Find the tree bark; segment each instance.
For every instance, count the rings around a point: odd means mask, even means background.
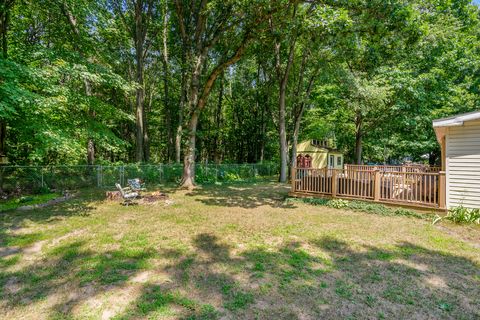
[[[280,44],[278,43],[275,44],[276,57],[276,66],[277,74],[279,77],[279,131],[280,153],[280,173],[279,182],[287,182],[287,169],[288,149],[286,131],[286,93],[289,74],[293,63],[294,57],[294,53],[296,41],[295,42],[295,38],[290,45],[289,56],[284,72],[282,74],[281,69]]]
[[[286,93],[286,83],[285,85],[281,83],[280,85],[279,106],[279,131],[280,153],[280,175],[279,182],[287,182],[287,156],[288,158],[287,152],[288,152],[287,148],[286,127],[286,122],[285,124],[286,118],[285,103]]]
[[[286,130],[286,92],[288,80],[294,58],[297,35],[296,31],[295,31],[290,42],[288,58],[285,68],[282,71],[281,60],[281,45],[276,38],[274,45],[275,55],[275,67],[279,83],[279,126],[280,160],[280,174],[279,181],[283,183],[287,181],[288,148]],[[296,15],[297,3],[295,3],[293,14],[293,19]],[[270,26],[272,30],[274,29],[272,20],[270,20]]]
[[[220,157],[221,152],[220,150],[221,146],[220,137],[220,131],[222,112],[223,101],[224,91],[224,84],[225,78],[224,80],[223,72],[221,77],[220,84],[219,95],[217,105],[217,110],[215,116],[215,125],[216,123],[214,142],[214,162],[218,164],[221,160],[221,155]]]
[[[216,66],[209,75],[202,88],[201,95],[199,88],[200,67],[206,57],[206,51],[202,50],[202,54],[196,57],[189,95],[189,110],[193,110],[191,112],[188,130],[189,130],[189,140],[185,149],[184,162],[184,168],[181,187],[190,189],[194,187],[195,183],[195,154],[196,132],[199,117],[201,112],[205,107],[212,88],[219,75],[224,72],[226,68],[240,60],[245,51],[247,43],[250,38],[247,35],[243,40],[233,55]]]
[[[361,113],[357,112],[355,119],[355,156],[356,162],[358,165],[362,164],[362,148],[363,130],[362,125],[363,127],[363,121]]]
[[[195,159],[196,137],[196,131],[198,123],[198,113],[194,113],[189,122],[188,130],[189,132],[188,140],[185,152],[184,161],[183,174],[182,183],[181,184],[183,188],[192,189],[195,185]]]
[[[163,39],[162,62],[163,71],[164,97],[164,106],[166,114],[167,139],[168,143],[167,152],[167,160],[170,162],[172,154],[174,150],[173,132],[173,111],[170,105],[169,90],[169,79],[170,75],[169,64],[168,41],[168,28],[169,18],[168,7],[168,3],[169,2],[165,1],[165,6],[163,26]]]
[[[0,33],[2,48],[2,55],[4,59],[8,59],[8,43],[7,39],[8,31],[10,16],[10,10],[13,5],[14,1],[12,0],[5,0],[1,1],[3,2],[0,6]]]
[[[2,9],[0,13],[0,32],[2,48],[2,53],[3,59],[8,59],[8,45],[7,38],[9,21],[10,9],[13,4],[13,1],[4,1],[3,5],[0,8]],[[6,147],[5,148],[6,138],[7,124],[5,119],[0,119],[0,156],[5,155]],[[1,184],[0,189],[1,191]]]
[[[292,146],[291,163],[292,167],[296,167],[296,153],[300,128],[301,120],[302,120],[306,105],[306,103],[310,96],[314,81],[316,77],[318,72],[318,68],[316,68],[310,78],[308,84],[305,95],[302,94],[300,98],[299,109],[295,115],[294,122],[294,128],[292,136]],[[298,87],[296,94],[297,97],[300,96],[300,89],[303,85],[304,73],[306,65],[306,55],[302,62],[302,69]]]
[[[87,140],[87,164],[90,165],[94,165],[95,159],[95,147],[94,138],[90,135]],[[88,97],[92,95],[91,85],[88,79],[84,79],[85,91],[86,96]],[[95,112],[91,110],[89,110],[89,114],[93,119],[95,116]]]
[[[135,32],[134,36],[136,55],[136,80],[138,87],[136,91],[136,149],[135,158],[137,162],[141,162],[145,161],[144,141],[146,133],[144,119],[145,121],[144,111],[144,99],[145,101],[144,92],[144,42],[145,36],[143,18],[143,1],[137,0],[135,3]]]
[[[182,47],[182,58],[181,75],[180,98],[178,109],[178,124],[176,129],[175,144],[175,163],[181,163],[182,136],[183,130],[184,112],[186,101],[186,89],[187,83],[185,66],[186,62],[186,49],[184,44]]]

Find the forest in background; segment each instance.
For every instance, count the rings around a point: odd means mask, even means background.
[[[287,166],[293,162],[297,142],[306,139],[329,139],[346,155],[346,162],[393,162],[409,157],[416,161],[439,162],[440,152],[431,124],[432,119],[475,110],[480,106],[480,10],[469,0],[198,0],[0,0],[0,155],[6,155],[11,164],[65,164],[146,163],[183,163],[183,186],[194,184],[195,163],[250,163],[273,161],[281,163],[280,181],[287,180]]]

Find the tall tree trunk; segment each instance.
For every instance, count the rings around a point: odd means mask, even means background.
[[[8,55],[8,46],[7,37],[9,24],[10,14],[10,9],[13,4],[13,0],[2,0],[2,2],[0,5],[0,33],[2,48],[2,55],[4,59],[7,59]]]
[[[217,105],[217,110],[215,116],[215,121],[216,129],[215,127],[214,148],[214,162],[218,164],[218,162],[219,164],[221,159],[220,154],[221,153],[220,132],[221,121],[222,113],[221,115],[223,103],[224,89],[224,77],[222,72],[220,83],[219,95]]]
[[[280,42],[275,44],[276,61],[276,65],[277,75],[279,78],[279,131],[280,153],[280,175],[279,182],[287,182],[288,143],[287,145],[286,124],[286,94],[288,79],[293,62],[294,58],[294,52],[296,43],[295,38],[290,45],[289,52],[289,57],[283,73],[281,70]]]
[[[144,131],[143,141],[144,161],[145,162],[149,162],[150,158],[150,144],[147,127],[148,127],[148,122],[147,113],[145,110],[145,102],[144,104],[144,110],[143,115],[144,119],[143,120],[144,128],[143,133]]]
[[[286,84],[282,81],[280,85],[279,104],[279,122],[280,156],[280,179],[279,177],[280,182],[287,182],[287,160],[288,156],[286,131],[286,105],[285,107],[286,101]]]
[[[146,132],[145,124],[144,105],[145,96],[144,87],[144,42],[145,36],[143,18],[143,1],[137,0],[135,4],[135,32],[134,39],[135,37],[136,60],[136,80],[138,87],[136,91],[136,155],[135,157],[137,162],[141,162],[145,161],[145,154],[144,143]]]
[[[266,132],[266,127],[265,114],[266,104],[264,104],[263,108],[262,106],[261,121],[261,128],[260,143],[259,162],[262,163],[263,163],[264,159],[265,147],[265,142],[266,136],[265,138]]]
[[[173,111],[170,104],[169,91],[169,79],[170,75],[169,64],[168,39],[168,28],[169,20],[168,3],[169,2],[165,1],[165,6],[163,14],[164,15],[163,26],[163,35],[162,66],[163,70],[164,98],[164,106],[166,114],[167,139],[168,143],[167,152],[167,159],[170,163],[170,161],[174,152],[173,129]]]
[[[195,61],[189,93],[189,110],[191,110],[189,125],[189,139],[184,157],[184,168],[181,186],[185,188],[192,188],[195,183],[195,153],[196,131],[199,117],[201,112],[205,107],[212,88],[217,78],[226,68],[235,63],[241,58],[245,51],[249,39],[247,36],[234,53],[234,55],[218,65],[212,70],[201,89],[201,95],[199,83],[201,70],[201,65],[203,64],[207,51],[203,51],[203,53],[195,58]]]
[[[199,113],[194,113],[191,117],[189,122],[188,129],[188,139],[187,144],[184,155],[184,161],[182,182],[181,183],[182,187],[189,189],[193,188],[195,185],[195,161],[196,139],[196,132],[198,123]]]
[[[3,10],[0,13],[0,33],[2,48],[2,53],[3,59],[8,59],[8,44],[7,39],[8,27],[9,21],[10,7],[13,3],[13,1],[4,1],[0,7]],[[5,119],[0,119],[0,156],[5,155],[5,148],[7,125]]]
[[[294,59],[297,34],[295,31],[290,42],[288,58],[285,68],[282,71],[281,60],[281,44],[276,40],[274,45],[275,53],[275,67],[279,83],[279,132],[280,154],[280,174],[279,181],[285,183],[287,180],[288,145],[286,131],[286,92],[289,75]],[[294,18],[296,14],[297,3],[296,2],[293,13]],[[270,19],[270,26],[273,32],[273,23]]]
[[[314,81],[317,75],[319,69],[316,68],[310,78],[308,84],[306,91],[304,95],[300,93],[300,89],[303,85],[304,73],[306,65],[307,57],[305,54],[302,60],[302,69],[298,87],[296,93],[296,99],[301,99],[297,112],[294,118],[294,128],[292,136],[292,145],[291,164],[292,168],[296,166],[296,158],[298,139],[300,128],[301,121],[304,113],[307,101],[310,96]]]
[[[183,126],[184,116],[184,112],[186,101],[186,90],[187,82],[185,66],[186,62],[186,50],[185,46],[182,46],[182,58],[181,75],[180,98],[178,109],[178,123],[176,131],[175,142],[175,162],[180,164],[181,158],[182,140]]]
[[[95,146],[94,139],[90,134],[87,140],[87,164],[90,165],[94,165],[95,159]],[[90,81],[87,80],[89,79],[84,79],[85,91],[85,93],[87,97],[91,96],[92,93]],[[95,116],[95,112],[91,110],[89,110],[89,114],[93,119]]]
[[[295,120],[294,129],[293,131],[292,138],[291,161],[291,166],[294,167],[296,166],[296,157],[297,149],[298,139],[300,128],[301,121],[303,113],[303,107],[300,114]]]
[[[360,112],[357,112],[355,119],[355,156],[356,162],[358,165],[362,164],[362,148],[363,130],[362,132],[363,121],[362,116]]]

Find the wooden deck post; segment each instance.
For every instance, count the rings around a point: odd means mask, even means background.
[[[380,172],[377,168],[374,172],[374,194],[374,201],[380,201],[381,179],[380,179],[381,177]]]
[[[291,192],[295,192],[296,190],[296,185],[295,187],[296,181],[295,182],[296,174],[296,169],[293,165],[291,168],[291,183],[292,187],[291,188]]]
[[[336,198],[337,192],[337,171],[336,169],[332,169],[331,184],[331,188],[332,198]]]
[[[438,200],[439,202],[439,208],[443,210],[446,209],[446,180],[445,171],[440,171],[439,174],[439,190],[438,188],[439,196]]]

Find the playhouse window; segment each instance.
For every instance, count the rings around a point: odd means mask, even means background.
[[[308,155],[303,156],[302,154],[301,154],[297,156],[297,167],[302,168],[310,168],[312,163],[312,158]]]

